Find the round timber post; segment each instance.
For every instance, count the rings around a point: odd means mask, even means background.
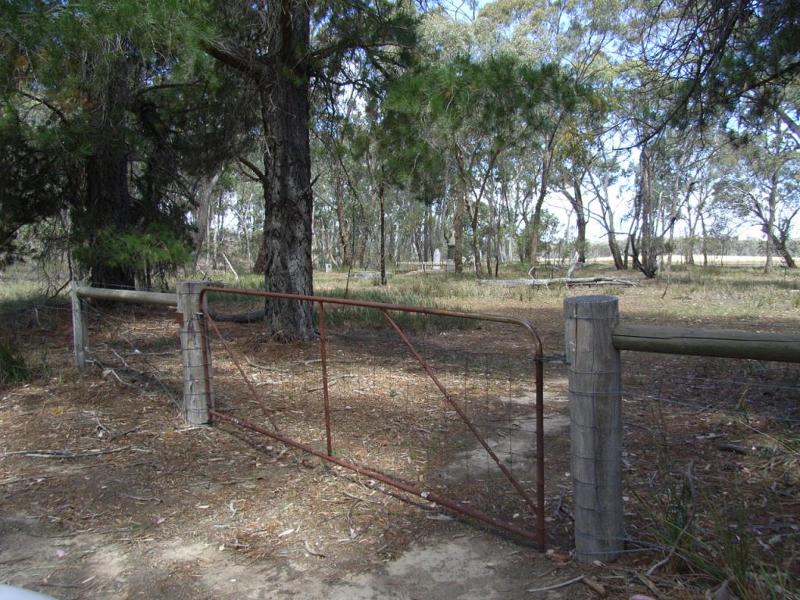
[[[183,369],[183,414],[188,425],[201,425],[209,422],[209,410],[213,405],[213,399],[211,381],[211,355],[203,332],[201,319],[203,318],[199,295],[202,288],[208,285],[206,281],[184,281],[177,284],[177,301],[180,325],[181,352]],[[207,352],[202,351],[205,343]]]
[[[618,298],[611,296],[590,295],[566,298],[564,303],[565,319],[565,347],[569,386],[571,461],[574,501],[576,555],[580,561],[611,560],[618,558],[624,546],[622,479],[621,367],[619,351],[613,346],[612,333],[619,319]]]
[[[72,313],[73,337],[74,360],[75,364],[78,369],[85,369],[87,361],[88,337],[86,303],[78,294],[78,284],[72,279],[70,286],[70,293]]]

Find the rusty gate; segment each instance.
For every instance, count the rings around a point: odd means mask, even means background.
[[[244,289],[208,287],[201,291],[203,349],[207,383],[211,384],[211,342],[218,340],[238,374],[242,377],[253,400],[264,411],[264,423],[259,423],[214,405],[209,412],[212,422],[227,423],[266,436],[283,444],[441,506],[453,512],[530,541],[543,550],[545,546],[544,477],[543,349],[541,340],[530,321],[504,316],[450,311],[328,297],[308,296]],[[414,371],[427,382],[450,420],[437,424],[432,408],[420,413],[409,409],[409,420],[400,425],[400,435],[413,435],[429,448],[433,438],[441,438],[457,424],[474,445],[469,454],[480,453],[493,472],[489,489],[493,507],[497,505],[498,485],[502,480],[521,508],[510,516],[493,514],[491,509],[478,508],[468,493],[446,476],[442,485],[432,485],[425,477],[428,467],[419,467],[412,473],[417,479],[386,471],[381,465],[369,464],[370,441],[363,447],[349,446],[347,436],[358,437],[358,430],[338,435],[332,412],[337,409],[332,400],[331,387],[342,380],[330,378],[331,364],[329,323],[337,310],[369,311],[380,317],[389,327],[383,330],[406,355],[405,374]],[[317,440],[299,439],[303,434],[285,430],[277,421],[278,406],[272,406],[256,388],[266,384],[271,389],[280,389],[280,381],[255,382],[210,313],[208,295],[213,293],[217,299],[221,294],[312,303],[315,309],[319,336],[317,360],[294,359],[297,365],[319,364],[319,387],[302,389],[303,410],[287,411],[306,414],[307,402],[314,392],[321,392],[321,403],[310,407],[319,432]],[[485,405],[469,414],[468,387],[465,376],[461,396],[448,385],[431,359],[424,356],[414,335],[402,327],[400,321],[411,316],[453,319],[478,325],[492,323],[514,328],[520,335],[513,342],[523,345],[518,357],[523,371],[515,371],[514,385],[535,385],[527,404],[534,413],[527,421],[535,425],[535,431],[520,427],[514,421],[516,441],[507,440],[509,446],[524,444],[530,450],[517,450],[519,455],[529,452],[531,473],[512,473],[513,454],[500,452],[475,423],[488,422],[497,412],[487,391]],[[355,390],[367,398],[361,410],[376,412],[381,401],[373,395]],[[384,411],[366,422],[392,422],[395,416]],[[377,355],[358,342],[352,345],[363,352],[362,363]],[[341,397],[339,410],[352,411],[350,396]],[[276,404],[286,401],[286,395],[273,395]],[[403,412],[406,407],[395,402],[396,412]],[[265,369],[248,358],[245,364]],[[408,463],[412,463],[411,451],[404,451]],[[435,421],[426,430],[426,418]],[[491,370],[495,365],[487,365],[487,381]],[[387,398],[396,393],[392,388]]]

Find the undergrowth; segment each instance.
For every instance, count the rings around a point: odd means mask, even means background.
[[[0,342],[0,385],[7,385],[27,381],[31,375],[30,369],[27,365],[24,357],[19,349],[12,344],[4,342]]]

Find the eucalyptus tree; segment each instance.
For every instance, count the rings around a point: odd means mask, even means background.
[[[530,259],[533,264],[537,260],[540,223],[544,202],[550,192],[558,189],[569,198],[578,218],[579,238],[585,237],[586,211],[582,205],[582,182],[568,182],[586,171],[577,156],[582,150],[577,138],[587,134],[587,124],[598,121],[587,113],[601,109],[603,94],[586,92],[599,90],[598,83],[606,82],[615,75],[612,57],[619,42],[619,31],[623,27],[621,16],[624,6],[616,0],[593,2],[581,0],[560,0],[552,3],[539,0],[498,0],[484,6],[476,23],[476,37],[482,40],[483,46],[495,52],[510,52],[534,63],[552,63],[571,73],[577,83],[583,86],[584,97],[577,114],[570,108],[555,103],[541,107],[548,117],[540,129],[532,132],[534,153],[539,162],[535,170],[539,173],[538,189],[533,207]],[[571,163],[570,174],[560,168],[565,162]]]
[[[386,109],[391,119],[410,119],[419,123],[424,137],[416,146],[427,156],[444,157],[453,165],[458,185],[453,219],[456,272],[462,272],[463,217],[469,217],[473,257],[477,274],[481,273],[479,224],[482,204],[491,178],[501,157],[519,147],[535,132],[547,128],[550,122],[545,106],[557,105],[568,111],[573,110],[580,98],[580,89],[572,78],[553,65],[537,67],[522,63],[508,55],[495,55],[478,61],[465,56],[445,62],[425,64],[400,78],[392,87],[386,102]],[[402,134],[406,129],[398,129],[398,137]]]
[[[619,189],[619,185],[624,172],[620,159],[619,153],[611,152],[601,138],[595,145],[596,149],[592,154],[585,173],[586,177],[586,184],[590,194],[589,204],[594,207],[589,210],[590,218],[600,225],[605,233],[608,247],[616,269],[622,270],[627,268],[627,253],[622,253],[617,236],[621,228],[620,215],[621,202],[619,196],[619,191],[615,193],[614,188]]]
[[[742,217],[751,219],[762,228],[767,243],[765,268],[768,272],[772,267],[772,256],[775,252],[782,258],[788,268],[797,268],[796,262],[790,251],[789,244],[793,225],[800,210],[800,152],[793,141],[788,125],[775,113],[768,127],[753,135],[742,146],[735,148],[730,159],[732,163],[726,178],[719,183],[716,192],[722,201]]]

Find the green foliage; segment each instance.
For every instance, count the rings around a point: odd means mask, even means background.
[[[3,167],[0,171],[0,212],[3,216],[0,222],[0,265],[6,264],[25,252],[25,247],[20,248],[17,240],[20,230],[24,225],[55,214],[74,193],[77,184],[69,157],[64,155],[63,149],[54,135],[45,128],[25,123],[15,108],[8,105],[0,108],[0,154],[3,158]]]
[[[176,237],[166,226],[152,222],[143,232],[121,231],[110,228],[101,229],[97,234],[95,243],[90,246],[84,246],[76,250],[76,257],[87,264],[100,263],[130,271],[144,273],[157,273],[161,275],[174,274],[177,268],[188,263],[191,258],[191,250],[186,240]]]
[[[164,224],[179,238],[187,231],[186,215],[193,198],[192,177],[218,167],[221,160],[240,150],[239,124],[247,128],[252,110],[244,110],[240,89],[214,70],[202,47],[211,38],[212,22],[204,13],[206,2],[157,1],[151,0],[36,2],[14,0],[0,4],[0,142],[3,156],[13,157],[2,176],[14,185],[1,185],[0,209],[13,217],[0,227],[0,254],[14,259],[14,239],[20,226],[40,221],[69,208],[71,240],[79,245],[102,246],[95,234],[104,227],[124,232],[132,222],[136,231],[146,231],[149,224]],[[117,276],[97,262],[82,265],[112,283]],[[128,262],[161,260],[140,252]],[[161,234],[145,244],[154,247],[163,242]],[[94,251],[96,257],[115,253]]]

